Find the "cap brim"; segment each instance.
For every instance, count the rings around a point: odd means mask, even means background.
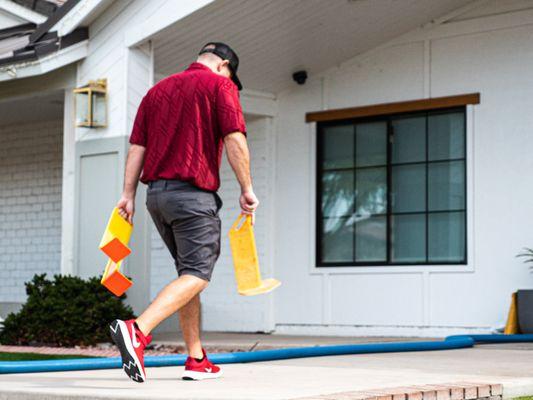
[[[237,75],[233,73],[231,79],[236,85],[237,86],[239,91],[241,91],[243,87]]]

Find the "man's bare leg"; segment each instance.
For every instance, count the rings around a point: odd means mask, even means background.
[[[200,359],[203,357],[202,347],[200,337],[200,297],[198,293],[185,305],[179,309],[179,319],[182,332],[189,356]]]
[[[136,320],[138,326],[142,333],[147,335],[160,323],[188,303],[191,299],[197,295],[208,285],[207,281],[192,275],[183,275],[169,284],[157,295],[157,296],[149,306]]]

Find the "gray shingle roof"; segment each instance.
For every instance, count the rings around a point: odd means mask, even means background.
[[[60,6],[53,4],[55,11],[50,15],[46,21],[39,25],[31,23],[24,24],[0,30],[0,67],[34,60],[79,42],[88,38],[88,28],[78,28],[71,33],[62,37],[58,37],[56,32],[50,32],[50,29],[74,7],[80,0],[67,0]],[[35,5],[41,2],[49,3],[49,1],[43,0],[13,0],[20,4],[25,3],[30,3]],[[60,3],[62,0],[57,0],[56,3]]]
[[[66,1],[62,0],[52,1],[48,0],[11,0],[11,1],[36,12],[46,16],[50,16]]]

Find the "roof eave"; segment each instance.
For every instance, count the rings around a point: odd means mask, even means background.
[[[34,76],[41,75],[80,60],[86,57],[88,53],[88,39],[70,46],[41,58],[13,64],[7,65],[0,67],[0,82],[24,78]]]
[[[35,24],[40,24],[46,21],[47,17],[46,16],[29,9],[9,0],[0,0],[0,9],[5,11],[22,19]]]

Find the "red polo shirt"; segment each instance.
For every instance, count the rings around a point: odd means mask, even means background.
[[[214,73],[207,67],[199,63],[192,63],[187,70],[167,77],[150,89],[143,99],[138,109],[130,139],[130,143],[146,147],[143,171],[140,180],[144,183],[160,179],[176,179],[189,182],[202,189],[216,191],[220,185],[219,171],[222,154],[224,136],[237,131],[246,134],[246,129],[237,87],[231,80]]]

